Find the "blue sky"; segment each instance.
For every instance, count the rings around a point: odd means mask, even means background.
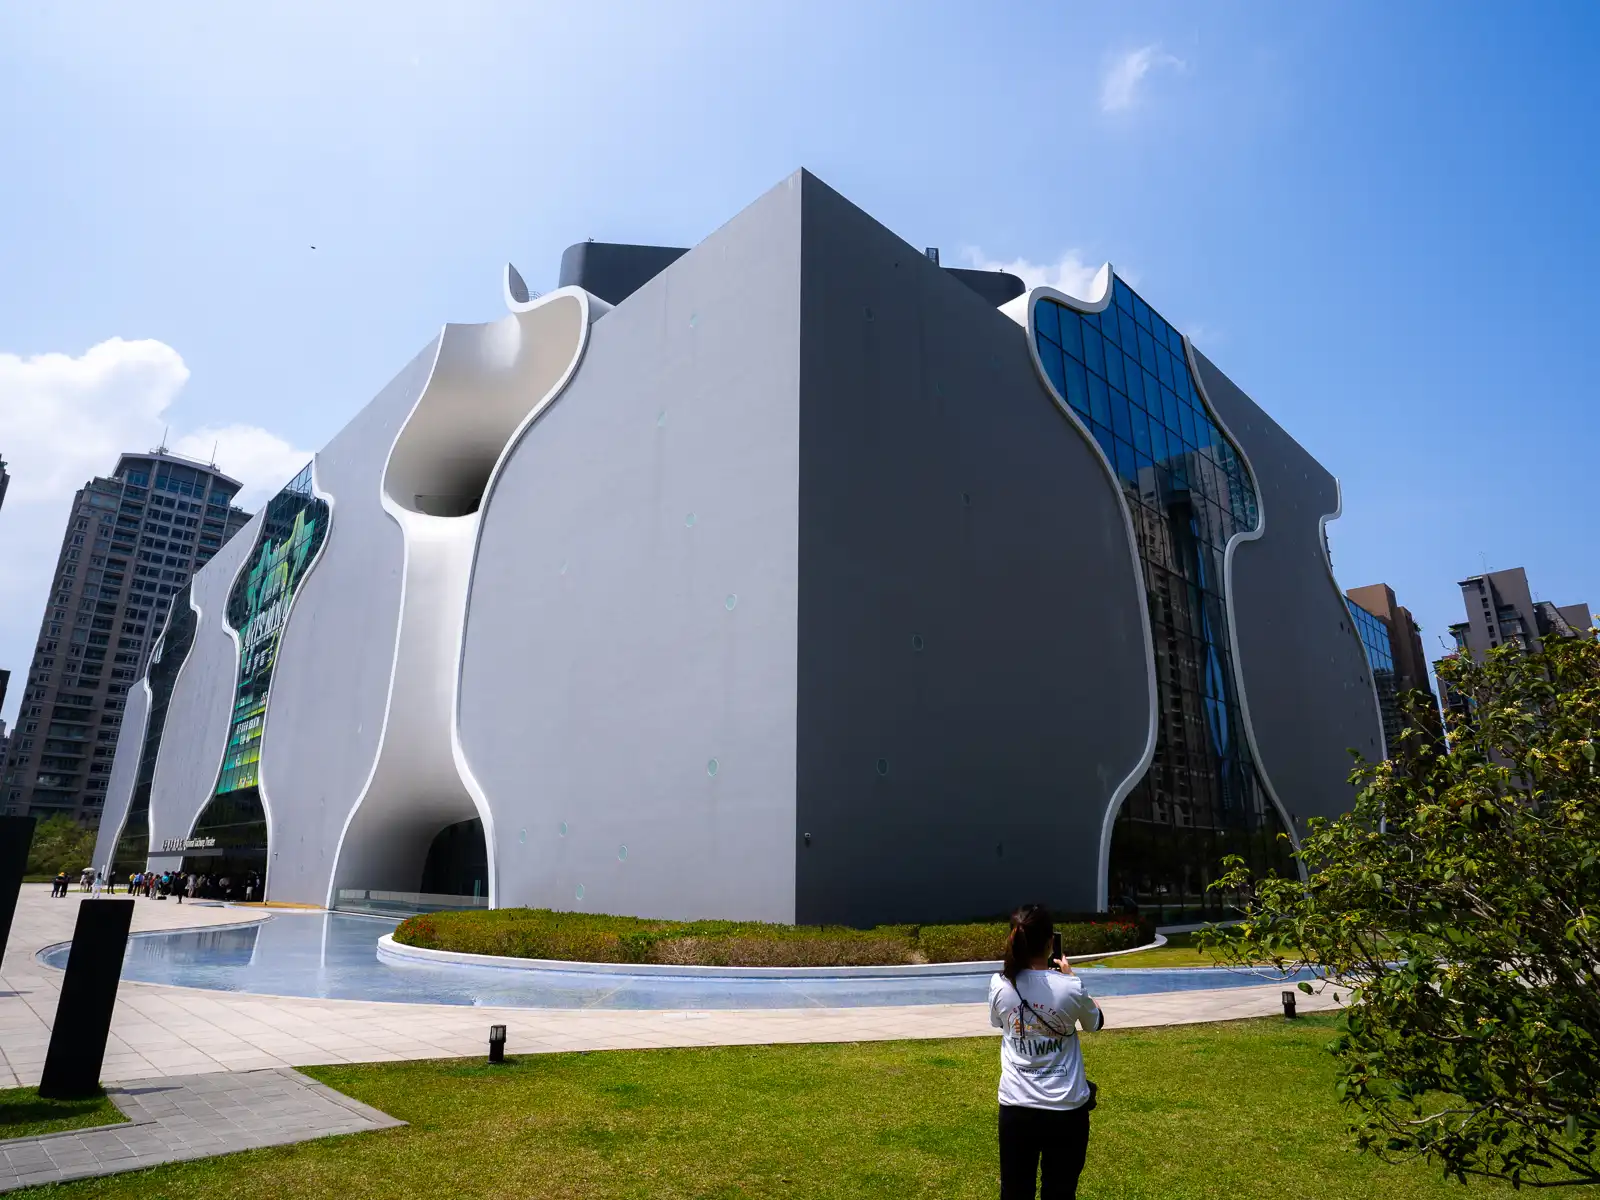
[[[1600,267],[1595,198],[1600,92],[1590,61],[1600,10],[1588,5],[807,3],[202,5],[5,5],[0,18],[0,450],[15,478],[0,524],[0,664],[24,675],[71,488],[169,429],[171,445],[210,452],[260,496],[287,478],[447,321],[487,320],[501,311],[498,273],[509,258],[536,288],[553,285],[562,247],[584,238],[691,245],[797,166],[807,166],[915,245],[940,245],[948,262],[1023,263],[1031,277],[1071,283],[1108,258],[1343,481],[1346,511],[1330,533],[1342,585],[1389,581],[1434,637],[1460,615],[1456,580],[1482,569],[1524,565],[1540,598],[1600,605],[1591,465],[1600,442],[1594,286]]]

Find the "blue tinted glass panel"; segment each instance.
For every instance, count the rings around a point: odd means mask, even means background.
[[[1040,340],[1037,345],[1041,363],[1047,376],[1059,394],[1065,395],[1067,391],[1063,367],[1063,358],[1061,350],[1054,343],[1047,340]]]
[[[1153,389],[1148,394],[1161,396],[1161,409],[1165,422],[1169,428],[1175,431],[1181,431],[1182,427],[1179,413],[1182,407],[1173,392],[1168,389],[1160,389],[1155,385],[1154,380],[1146,376],[1147,387]]]
[[[1088,401],[1091,415],[1094,420],[1109,427],[1112,423],[1111,409],[1108,390],[1097,377],[1088,376]]]
[[[1132,442],[1136,451],[1140,452],[1147,458],[1151,457],[1152,444],[1148,419],[1142,410],[1135,407],[1130,407],[1130,419],[1132,427]]]
[[[1068,358],[1064,365],[1067,383],[1066,398],[1073,408],[1081,412],[1089,409],[1087,383],[1083,365]]]
[[[1042,302],[1036,306],[1034,315],[1036,330],[1042,336],[1059,344],[1060,338],[1059,315],[1062,309],[1054,303]]]
[[[1119,314],[1119,321],[1122,335],[1121,342],[1124,350],[1133,355],[1137,356],[1138,336],[1138,329],[1131,312],[1124,311]]]
[[[1187,406],[1180,406],[1179,414],[1180,422],[1180,431],[1185,442],[1192,447],[1200,444],[1197,435],[1193,409]]]
[[[1111,410],[1111,426],[1120,439],[1131,441],[1132,435],[1131,426],[1128,415],[1128,405],[1126,399],[1119,393],[1108,393],[1102,388],[1099,393],[1100,396],[1106,396]],[[1091,403],[1096,400],[1096,380],[1091,376]]]
[[[1113,388],[1119,391],[1127,391],[1124,370],[1125,359],[1121,352],[1108,343],[1106,349],[1105,367],[1107,380]]]
[[[1113,308],[1108,308],[1101,314],[1100,329],[1103,335],[1113,347],[1120,342],[1120,319],[1117,310]]]
[[[1160,422],[1151,420],[1149,424],[1152,458],[1158,463],[1164,463],[1169,455],[1166,428]]]
[[[1184,358],[1183,336],[1175,329],[1169,327],[1168,332],[1168,341],[1169,347],[1173,354],[1182,359]]]
[[[1067,354],[1081,361],[1083,357],[1081,321],[1077,315],[1069,310],[1061,309],[1051,302],[1050,307],[1060,310],[1059,329],[1062,345]]]
[[[1143,389],[1142,370],[1133,359],[1123,356],[1124,385],[1123,390],[1129,397],[1131,401],[1142,406],[1146,406],[1146,402]]]
[[[1156,357],[1156,348],[1154,340],[1148,332],[1141,328],[1138,339],[1140,359],[1144,367],[1153,373],[1157,370]]]
[[[1148,327],[1150,316],[1150,310],[1139,296],[1134,293],[1132,307],[1134,316],[1139,325]]]
[[[1172,369],[1172,359],[1169,351],[1163,346],[1157,346],[1156,351],[1156,364],[1158,377],[1163,385],[1170,388],[1174,387],[1174,377]]]
[[[1131,314],[1132,294],[1126,285],[1118,278],[1113,279],[1113,294],[1116,305],[1121,309]]]
[[[1112,432],[1105,426],[1097,423],[1091,426],[1094,437],[1110,462],[1115,468],[1115,442]]]
[[[1083,337],[1084,349],[1084,362],[1090,371],[1104,377],[1105,373],[1104,356],[1104,341],[1097,333],[1085,328]]]
[[[1138,466],[1133,448],[1126,442],[1118,438],[1115,443],[1116,449],[1115,463],[1119,475],[1126,479],[1137,481],[1138,477]]]

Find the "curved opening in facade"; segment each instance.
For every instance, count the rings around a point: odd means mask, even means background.
[[[482,326],[447,326],[427,389],[397,438],[384,476],[384,489],[391,502],[410,512],[449,518],[476,514],[496,462],[520,425],[567,371],[581,342],[586,314],[578,296],[557,294],[527,311]]]
[[[1060,399],[1102,450],[1123,494],[1144,574],[1155,671],[1156,733],[1151,763],[1123,800],[1114,820],[1107,871],[1107,901],[1112,909],[1137,910],[1164,924],[1224,917],[1228,898],[1208,890],[1226,854],[1242,854],[1257,871],[1270,866],[1293,875],[1283,823],[1249,745],[1233,657],[1226,566],[1229,542],[1259,528],[1260,512],[1254,482],[1239,450],[1217,424],[1191,374],[1182,336],[1112,273],[1109,302],[1098,312],[1086,312],[1047,296],[1037,300],[1032,325],[1039,362]]]
[[[401,914],[456,908],[487,907],[489,887],[487,842],[482,821],[476,815],[464,816],[460,805],[441,795],[438,804],[381,813],[367,807],[357,813],[345,837],[333,906],[341,910]]]

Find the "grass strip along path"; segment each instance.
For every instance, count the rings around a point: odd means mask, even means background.
[[[104,1095],[72,1100],[43,1099],[35,1088],[0,1089],[0,1140],[37,1136],[71,1130],[126,1122],[126,1116]]]
[[[20,1194],[34,1199],[203,1197],[207,1200],[302,1200],[315,1197],[494,1198],[586,1200],[761,1197],[990,1198],[997,1194],[995,1135],[998,1049],[992,1038],[954,1040],[530,1055],[497,1069],[471,1060],[321,1067],[307,1073],[412,1124],[407,1128],[260,1151]],[[1093,1200],[1269,1200],[1323,1194],[1372,1200],[1428,1200],[1465,1194],[1424,1165],[1390,1167],[1349,1149],[1324,1047],[1333,1035],[1332,1016],[1105,1032],[1084,1038],[1089,1074],[1101,1087],[1082,1195]],[[1509,1194],[1509,1189],[1473,1182],[1473,1194]]]

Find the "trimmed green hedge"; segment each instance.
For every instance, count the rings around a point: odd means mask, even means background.
[[[855,966],[991,960],[1001,957],[1007,926],[1003,921],[950,925],[892,925],[863,930],[840,926],[801,926],[712,920],[679,922],[535,909],[503,909],[484,911],[440,912],[409,918],[394,931],[395,942],[422,948],[490,955],[566,961],[721,966]],[[1104,914],[1057,924],[1069,956],[1089,955],[1131,948],[1153,941],[1153,928],[1128,917]]]

